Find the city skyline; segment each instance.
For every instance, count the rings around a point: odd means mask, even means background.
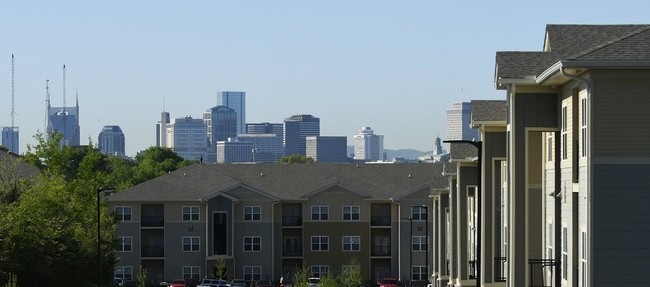
[[[6,28],[0,37],[0,126],[11,126],[11,55],[15,54],[15,126],[20,127],[20,152],[24,154],[27,145],[34,145],[36,131],[44,131],[46,79],[49,80],[52,106],[62,106],[63,82],[62,67],[66,64],[66,87],[69,101],[79,93],[81,145],[95,140],[104,125],[119,125],[125,134],[127,156],[156,145],[156,134],[153,126],[164,109],[175,118],[188,116],[199,118],[204,110],[217,104],[217,91],[246,91],[247,123],[276,122],[295,114],[311,114],[322,119],[321,136],[348,136],[348,144],[359,127],[370,126],[385,137],[385,149],[411,148],[424,151],[432,151],[436,135],[445,140],[445,111],[455,102],[477,99],[503,99],[503,93],[494,90],[494,52],[502,50],[537,51],[542,45],[539,35],[548,23],[619,24],[647,22],[646,3],[590,1],[531,3],[512,1],[477,3],[459,3],[366,1],[310,3],[280,0],[224,3],[212,1],[200,1],[189,4],[170,1],[154,1],[105,3],[63,2],[31,4],[17,1],[6,3],[0,13],[0,24]],[[525,6],[536,13],[502,16],[507,5]],[[581,13],[560,13],[558,9]]]

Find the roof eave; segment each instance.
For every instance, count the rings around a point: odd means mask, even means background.
[[[565,60],[563,61],[558,61],[536,77],[535,84],[542,85],[548,80],[560,74],[563,68],[570,69],[579,69],[583,70],[596,69],[650,69],[650,61],[607,61]]]
[[[472,121],[471,123],[471,127],[474,128],[478,128],[482,126],[488,127],[491,126],[507,126],[507,120],[501,120],[499,121]]]
[[[534,85],[536,84],[535,77],[533,76],[527,76],[523,78],[516,78],[500,77],[497,79],[496,88],[500,90],[505,90],[509,86],[514,84],[517,85]]]

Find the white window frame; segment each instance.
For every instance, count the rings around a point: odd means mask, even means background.
[[[200,252],[200,237],[196,236],[183,236],[182,239],[182,251],[185,252]],[[186,246],[189,246],[189,249],[186,249]],[[187,241],[188,239],[187,244],[186,243],[186,239]]]
[[[581,157],[586,157],[587,155],[588,142],[587,133],[587,116],[588,114],[587,99],[588,98],[585,97],[581,98]]]
[[[360,219],[360,206],[358,205],[344,205],[342,209],[342,217],[344,221],[359,221]]]
[[[244,236],[243,239],[243,252],[261,252],[262,250],[262,237],[260,236]]]
[[[315,236],[311,236],[311,251],[329,251],[329,236],[322,236],[319,235]],[[314,249],[315,246],[317,246],[317,249]]]
[[[587,235],[586,231],[582,231],[581,234],[581,239],[582,243],[581,250],[581,280],[580,280],[582,284],[581,286],[588,286],[587,283],[588,283],[587,278],[588,280],[587,273]]]
[[[561,125],[562,123],[561,129],[562,145],[562,149],[561,153],[562,157],[562,160],[567,160],[568,158],[568,107],[566,106],[562,106],[562,116],[561,121],[562,119]]]
[[[120,242],[119,249],[116,251],[121,252],[132,252],[133,248],[133,237],[129,236],[124,236],[126,237],[120,237]],[[125,244],[128,240],[129,244]],[[125,247],[129,246],[128,247],[128,248]]]
[[[114,210],[117,215],[118,219],[118,221],[123,222],[131,222],[132,220],[132,207],[130,206],[115,206]],[[126,219],[127,214],[128,215],[128,219]],[[125,211],[129,210],[128,211],[128,212]]]
[[[561,261],[562,267],[562,279],[567,281],[568,277],[568,228],[564,226],[562,228],[562,257]]]
[[[411,245],[411,251],[426,251],[426,243],[427,237],[425,236],[412,236]],[[417,245],[417,250],[416,248]]]
[[[261,219],[261,206],[245,206],[243,207],[244,221],[260,221]]]
[[[244,280],[261,280],[262,268],[261,266],[244,266],[243,268]]]
[[[346,235],[348,236],[343,236],[342,241],[342,250],[345,251],[360,251],[360,236],[356,235]]]
[[[422,265],[414,265],[413,267],[412,265],[411,276],[411,280],[414,281],[426,281],[428,278],[427,273],[426,266]],[[417,273],[417,277],[416,279],[416,275]]]
[[[201,272],[200,266],[182,266],[182,269],[183,279],[187,279],[190,278],[198,280],[202,277],[201,276],[200,270]]]
[[[311,220],[314,221],[325,221],[329,220],[329,206],[325,205],[315,205],[311,206]]]
[[[415,221],[425,221],[426,219],[427,214],[426,210],[428,209],[422,206],[411,206],[411,219]]]
[[[547,132],[547,150],[546,148],[547,156],[547,161],[549,162],[553,161],[553,132]]]
[[[182,209],[182,220],[185,221],[199,221],[200,219],[200,210],[199,206],[183,206]]]
[[[133,279],[133,267],[131,266],[116,266],[115,269],[114,274],[114,278],[119,278],[123,279],[127,281],[132,281]]]
[[[314,277],[320,278],[326,276],[328,273],[329,275],[329,266],[327,265],[311,265],[310,269]]]

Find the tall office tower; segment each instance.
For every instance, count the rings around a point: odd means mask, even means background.
[[[108,125],[104,126],[98,137],[98,145],[101,152],[105,154],[120,156],[125,156],[125,137],[120,127],[116,125]]]
[[[18,127],[2,127],[2,140],[1,142],[3,146],[7,147],[9,151],[15,154],[18,154],[19,150],[19,132]]]
[[[306,156],[310,157],[319,162],[340,163],[344,163],[349,161],[347,157],[347,136],[308,136],[306,139]]]
[[[284,150],[282,142],[282,137],[272,133],[258,133],[252,134],[239,134],[236,139],[240,142],[252,143],[252,152],[253,154],[252,161],[258,163],[271,163],[276,162],[284,156]]]
[[[79,146],[80,144],[79,108],[78,101],[78,96],[77,98],[75,107],[65,107],[65,103],[63,107],[51,107],[50,104],[49,98],[47,99],[48,117],[47,132],[50,134],[60,133],[62,136],[61,145],[74,146]]]
[[[237,128],[235,134],[242,134],[246,132],[246,97],[245,92],[235,91],[224,91],[218,92],[217,99],[217,105],[222,105],[232,109],[237,113]]]
[[[306,114],[301,115],[295,115],[284,120],[284,134],[283,136],[284,140],[285,156],[295,155],[293,154],[304,156],[306,155],[306,136],[320,136],[320,122],[319,118]]]
[[[180,156],[187,160],[198,160],[206,158],[208,148],[207,129],[205,123],[202,119],[194,119],[189,116],[182,118],[177,118],[172,120],[167,129],[167,140],[168,144],[171,143],[172,150]]]
[[[169,125],[170,121],[170,114],[167,112],[162,111],[161,116],[161,120],[156,123],[156,146],[161,147],[168,147],[166,135],[167,135],[167,126]]]
[[[252,162],[252,155],[253,157],[252,148],[252,144],[249,142],[240,142],[232,139],[227,141],[218,141],[216,147],[217,145],[217,163],[231,163]]]
[[[237,114],[235,110],[222,105],[208,109],[203,115],[203,119],[207,128],[207,137],[209,141],[209,146],[208,155],[205,161],[211,163],[216,162],[217,154],[216,142],[220,141],[226,141],[230,138],[234,139],[237,135]]]
[[[458,102],[453,104],[453,107],[447,110],[447,131],[446,140],[478,140],[478,129],[470,128],[471,114],[471,103],[467,102]],[[449,151],[449,144],[445,144],[445,149]]]
[[[382,159],[384,151],[383,147],[383,143],[384,135],[376,135],[370,127],[362,127],[358,134],[354,135],[354,160],[371,161],[378,161]]]
[[[247,123],[246,126],[246,133],[249,134],[269,134],[271,133],[276,134],[280,137],[282,137],[283,133],[284,125],[281,123],[273,123],[266,122],[262,123]]]

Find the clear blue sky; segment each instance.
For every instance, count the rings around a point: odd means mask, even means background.
[[[75,91],[79,93],[82,145],[91,138],[94,143],[103,125],[119,125],[126,135],[127,155],[155,145],[155,124],[164,105],[172,117],[192,116],[199,119],[205,110],[216,105],[216,92],[230,90],[247,92],[247,122],[280,122],[293,114],[310,114],[321,118],[321,135],[349,136],[348,145],[352,145],[352,137],[362,126],[369,126],[377,133],[385,136],[384,147],[390,149],[413,148],[425,151],[431,150],[436,136],[445,137],[446,110],[455,102],[477,99],[504,99],[506,94],[493,88],[495,51],[541,51],[546,24],[648,24],[650,5],[644,1],[362,1],[290,1],[270,0],[248,1],[2,1],[0,7],[0,126],[11,126],[11,53],[15,54],[16,124],[20,129],[21,153],[26,151],[26,144],[34,144],[33,135],[45,127],[45,80],[49,78],[52,106],[62,106],[62,65],[67,65],[66,84],[67,106],[73,106]]]

